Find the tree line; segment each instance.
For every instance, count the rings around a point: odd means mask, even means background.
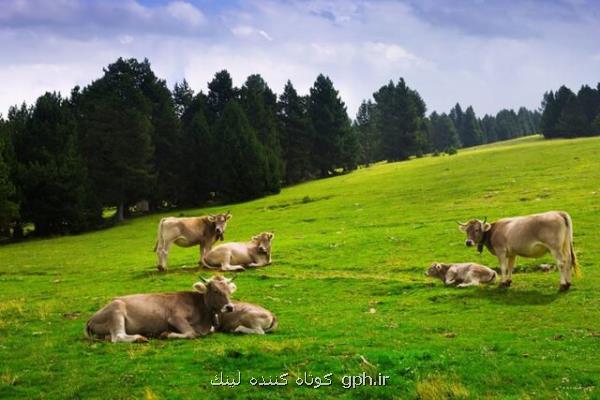
[[[373,99],[361,103],[354,122],[349,118],[345,104],[329,78],[320,73],[306,96],[299,95],[289,80],[278,97],[260,75],[250,75],[241,87],[234,87],[230,74],[225,70],[216,73],[205,92],[195,93],[185,80],[176,84],[172,90],[154,74],[148,60],[120,59],[103,69],[103,75],[86,86],[73,88],[68,98],[56,93],[45,93],[31,105],[11,106],[6,118],[0,117],[0,236],[22,237],[28,230],[37,235],[67,234],[98,228],[126,218],[144,201],[150,211],[180,207],[193,207],[213,202],[242,201],[279,192],[282,186],[347,172],[380,160],[397,161],[431,152],[452,152],[456,149],[537,132],[540,114],[522,108],[518,113],[504,109],[495,116],[476,117],[472,107],[463,112],[458,104],[448,113],[426,115],[426,105],[416,90],[409,88],[403,79],[383,86],[373,94]],[[117,210],[111,220],[102,217],[107,209]]]
[[[551,91],[544,94],[543,103],[542,102],[543,111],[541,123],[541,131],[546,138],[553,138],[562,137],[567,138],[600,135],[600,83],[598,83],[596,89],[584,84],[576,94],[564,85],[559,88],[556,92]]]

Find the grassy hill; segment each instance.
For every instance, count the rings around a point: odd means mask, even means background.
[[[258,303],[276,312],[281,323],[276,333],[261,337],[217,334],[193,341],[152,341],[148,344],[90,343],[83,338],[84,321],[114,296],[131,293],[188,290],[199,275],[197,248],[171,250],[169,274],[156,273],[153,248],[159,214],[132,220],[116,228],[78,236],[32,241],[0,247],[0,398],[186,398],[205,399],[250,398],[258,399],[295,398],[488,398],[493,399],[600,398],[600,239],[600,138],[547,141],[536,137],[459,152],[456,156],[430,157],[398,163],[377,165],[343,176],[302,184],[257,201],[210,209],[184,211],[186,216],[229,210],[234,214],[225,236],[227,241],[244,241],[260,231],[275,231],[273,266],[241,273],[235,298]],[[518,259],[519,268],[508,291],[492,287],[450,289],[422,274],[432,261],[474,261],[497,267],[496,257],[464,247],[464,237],[454,221],[486,216],[490,219],[554,209],[569,211],[574,220],[575,244],[583,274],[567,294],[558,294],[559,272],[538,273],[533,266],[553,259]],[[341,377],[364,372],[373,376],[390,375],[388,386],[343,389]],[[333,372],[333,385],[318,388],[298,387],[294,380],[306,372],[318,377]],[[276,376],[289,372],[287,387],[259,387],[248,384],[250,377]],[[239,369],[243,381],[238,387],[211,387],[210,380],[218,373],[236,377]]]

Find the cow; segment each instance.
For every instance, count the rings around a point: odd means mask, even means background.
[[[260,306],[254,304],[241,302],[234,302],[235,311],[227,313],[219,313],[215,325],[216,331],[229,333],[257,334],[262,335],[266,333],[272,332],[278,327],[278,321],[275,315],[268,310]]]
[[[205,253],[202,259],[203,264],[208,268],[218,268],[223,271],[244,271],[246,267],[258,267],[267,265],[271,263],[271,243],[275,235],[270,232],[264,232],[252,237],[250,241],[245,243],[233,242],[220,245]]]
[[[208,280],[202,279],[193,285],[194,291],[173,292],[169,293],[137,294],[116,298],[93,315],[87,322],[85,329],[85,335],[91,339],[95,337],[105,338],[109,335],[111,342],[144,342],[148,341],[147,337],[153,337],[191,339],[208,334],[214,330],[214,322],[217,314],[224,314],[235,311],[235,306],[230,300],[230,296],[237,288],[231,280],[221,276],[217,276]]]
[[[457,287],[464,287],[478,285],[481,283],[490,283],[496,280],[496,272],[488,267],[475,263],[458,263],[454,264],[440,263],[432,263],[430,267],[424,274],[430,277],[436,277],[442,280],[447,285],[457,285]]]
[[[549,252],[554,257],[561,272],[560,281],[560,291],[567,291],[571,285],[571,270],[578,276],[579,270],[573,244],[573,226],[571,217],[568,213],[560,211],[552,211],[543,213],[509,218],[504,218],[492,223],[475,219],[465,223],[459,222],[459,229],[467,234],[467,238],[465,244],[470,247],[476,245],[481,254],[484,246],[499,259],[502,279],[500,285],[504,287],[510,287],[512,280],[512,272],[517,256],[532,258],[538,258]]]
[[[228,222],[232,216],[230,212],[223,214],[184,218],[170,217],[162,218],[159,223],[158,228],[158,235],[154,249],[157,255],[158,261],[157,267],[160,272],[165,271],[167,267],[167,261],[169,249],[173,243],[181,247],[188,247],[199,245],[199,250],[200,256],[198,264],[202,266],[202,255],[211,249],[215,242],[224,239],[224,233]]]

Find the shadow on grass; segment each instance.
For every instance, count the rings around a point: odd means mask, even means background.
[[[499,303],[507,305],[513,305],[517,306],[528,305],[546,305],[552,303],[564,294],[557,291],[554,293],[544,293],[537,290],[520,290],[509,288],[500,288],[489,288],[487,289],[479,288],[472,291],[466,291],[461,295],[453,296],[454,299],[462,301],[468,299],[483,299],[493,303]]]

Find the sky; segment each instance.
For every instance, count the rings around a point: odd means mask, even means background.
[[[171,86],[185,78],[195,91],[206,90],[207,84],[218,70],[227,69],[232,75],[235,85],[241,86],[249,74],[260,73],[275,92],[280,93],[289,78],[300,94],[307,94],[319,72],[329,76],[346,104],[350,116],[354,117],[361,100],[370,98],[380,86],[403,77],[409,86],[419,92],[427,104],[428,111],[446,112],[457,102],[474,107],[477,114],[494,113],[503,108],[539,108],[543,93],[564,84],[577,91],[582,84],[597,85],[600,76],[600,1],[587,0],[466,0],[450,1],[416,0],[397,1],[313,0],[300,1],[154,0],[0,0],[0,113],[5,115],[11,105],[34,101],[46,91],[60,91],[66,96],[75,85],[85,86],[102,75],[102,68],[122,57],[148,58],[155,73]]]

